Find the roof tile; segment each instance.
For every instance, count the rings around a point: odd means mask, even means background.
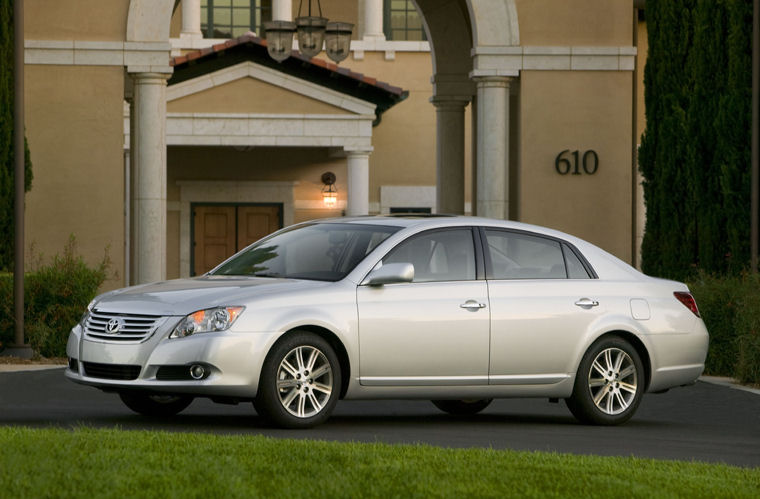
[[[331,62],[318,58],[309,58],[297,51],[292,51],[291,56],[300,60],[309,65],[320,67],[350,78],[362,83],[376,87],[388,92],[401,96],[405,92],[400,88],[378,80],[373,77],[366,76],[361,73],[356,73],[345,67],[341,67]],[[250,31],[238,37],[227,40],[209,47],[184,54],[171,59],[171,66],[178,66],[204,57],[214,53],[218,53],[239,45],[243,45],[249,43],[265,47],[267,42]]]

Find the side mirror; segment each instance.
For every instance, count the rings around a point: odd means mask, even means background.
[[[372,271],[362,283],[371,286],[381,286],[387,284],[412,282],[414,278],[414,266],[410,263],[390,263]]]

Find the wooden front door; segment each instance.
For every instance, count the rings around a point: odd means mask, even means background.
[[[192,210],[193,220],[193,275],[200,275],[210,270],[227,258],[246,246],[282,227],[282,205],[194,205]]]

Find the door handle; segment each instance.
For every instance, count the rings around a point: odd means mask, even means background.
[[[464,303],[460,304],[460,308],[466,309],[469,310],[478,310],[486,307],[486,303],[480,303],[474,300],[469,300]]]
[[[599,305],[598,301],[587,298],[582,298],[577,301],[573,304],[582,308],[589,308],[594,307]]]

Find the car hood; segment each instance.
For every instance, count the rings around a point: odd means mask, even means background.
[[[331,285],[331,282],[287,279],[234,276],[204,276],[196,278],[173,280],[119,289],[102,295],[95,299],[92,308],[108,312],[168,316],[184,316],[198,310],[219,306],[244,306],[258,297],[271,296],[276,294],[310,290]]]

